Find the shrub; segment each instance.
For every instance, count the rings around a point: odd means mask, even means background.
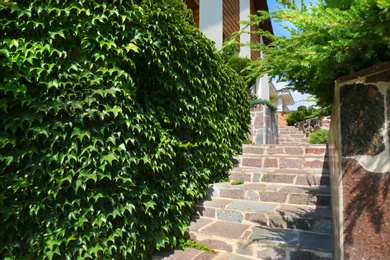
[[[230,67],[240,75],[247,84],[246,86],[249,94],[252,94],[250,89],[256,81],[256,76],[250,74],[250,70],[254,63],[250,58],[239,57],[239,44],[233,40],[229,40],[224,42],[223,48],[220,51],[223,62],[230,66]]]
[[[256,79],[255,77],[250,77],[248,68],[250,67],[253,62],[252,60],[248,58],[243,58],[238,56],[234,56],[228,61],[228,65],[232,67],[239,75],[241,75],[246,82],[247,83],[247,87],[248,89],[253,86],[254,83]]]
[[[288,125],[293,125],[306,119],[310,119],[316,117],[326,116],[331,114],[332,106],[333,105],[317,108],[314,106],[304,107],[306,106],[299,106],[297,110],[295,111],[291,111],[288,116],[286,120]]]
[[[320,130],[315,131],[310,134],[309,137],[309,143],[314,144],[325,144],[329,141],[328,140],[329,131],[324,129],[320,129]]]
[[[250,102],[251,106],[257,105],[258,104],[263,105],[267,105],[270,109],[271,110],[275,112],[276,110],[277,112],[277,106],[269,100],[261,99],[251,99]]]
[[[0,9],[0,23],[2,30],[0,47],[0,259],[49,259],[56,258],[79,259],[147,259],[157,249],[175,245],[186,231],[192,206],[202,197],[209,182],[228,177],[227,170],[232,167],[231,156],[241,150],[241,143],[246,139],[249,120],[249,104],[244,82],[239,79],[234,71],[223,65],[212,44],[194,27],[183,21],[182,15],[161,1],[105,1],[70,0],[66,1],[18,1],[17,5]]]
[[[297,110],[295,111],[291,111],[286,119],[286,121],[289,126],[293,125],[298,122],[305,120],[305,119],[309,114],[306,107],[304,106],[299,106]]]

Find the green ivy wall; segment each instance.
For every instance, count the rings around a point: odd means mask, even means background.
[[[223,65],[212,44],[195,28],[183,20],[182,14],[161,1],[21,1],[0,11],[0,259],[147,259],[155,250],[176,245],[186,231],[192,206],[204,195],[204,191],[210,182],[226,178],[232,155],[240,151],[242,142],[246,139],[250,120],[248,99],[244,84],[233,71]]]

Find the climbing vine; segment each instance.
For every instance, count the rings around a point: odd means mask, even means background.
[[[130,1],[49,0],[45,1],[18,1],[13,5],[6,0],[0,9],[0,185],[0,259],[147,259],[155,250],[176,245],[186,231],[192,206],[204,195],[204,190],[211,181],[227,177],[227,170],[232,167],[231,156],[239,151],[248,129],[249,117],[248,111],[249,103],[243,82],[237,78],[234,72],[223,65],[212,44],[194,27],[183,20],[182,15],[163,1]]]

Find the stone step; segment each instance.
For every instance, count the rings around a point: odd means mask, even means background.
[[[331,224],[330,220],[331,216],[329,189],[317,189],[299,188],[290,186],[270,185],[256,184],[232,185],[229,183],[219,183],[211,186],[208,192],[206,199],[198,203],[195,208],[195,212],[193,216],[226,221],[251,225],[258,225],[273,228],[310,231],[316,233],[331,234]]]
[[[231,259],[226,257],[237,257],[237,259],[331,259],[332,255],[331,242],[331,215],[329,195],[330,191],[329,186],[311,186],[287,184],[280,180],[276,182],[267,182],[267,174],[281,175],[299,177],[313,175],[313,177],[329,177],[329,172],[325,171],[310,170],[284,169],[247,171],[247,169],[237,168],[230,172],[230,177],[247,177],[239,174],[250,174],[251,178],[255,178],[257,182],[248,182],[238,185],[233,185],[229,182],[217,183],[209,186],[206,199],[196,204],[189,230],[191,239],[215,249],[218,254],[211,259]]]
[[[279,155],[283,156],[287,155],[312,156],[323,156],[327,155],[327,146],[322,144],[317,145],[311,144],[291,145],[285,144],[287,145],[282,145],[243,145],[242,150],[244,155],[254,155],[252,154],[261,155]]]
[[[278,134],[281,135],[296,135],[305,136],[307,135],[303,132],[299,131],[279,131]]]
[[[303,133],[303,131],[299,130],[300,129],[294,127],[290,128],[287,128],[279,127],[278,132],[281,133]]]
[[[285,136],[297,135],[299,137],[306,137],[306,134],[301,132],[278,132],[278,136],[280,137]]]
[[[242,180],[247,183],[258,183],[262,182],[262,184],[267,185],[275,184],[290,185],[296,185],[304,187],[310,187],[329,186],[330,182],[329,171],[326,169],[292,169],[288,168],[284,169],[270,169],[264,168],[242,167],[236,167],[229,172],[230,180]]]
[[[263,206],[265,206],[277,203],[281,205],[294,206],[303,206],[330,207],[330,187],[311,187],[288,185],[269,183],[271,184],[255,183],[246,183],[239,185],[233,185],[230,183],[226,182],[212,185],[208,190],[208,197],[209,199],[213,198],[245,201],[249,201],[253,204],[257,202]]]
[[[321,259],[331,259],[331,236],[324,234],[318,234],[310,232],[276,229],[272,229],[262,226],[228,222],[202,218],[204,219],[193,219],[189,228],[191,238],[199,243],[209,246],[220,252],[224,252],[248,258],[243,259],[261,259],[269,256],[271,252],[283,258],[275,258],[276,255],[270,259],[319,259],[319,257],[325,257]],[[309,256],[318,258],[299,258]]]
[[[293,168],[298,169],[313,168],[317,169],[328,168],[327,147],[326,145],[313,145],[305,144],[295,145],[287,144],[285,145],[243,145],[242,154],[234,158],[234,165],[237,166],[263,168]]]
[[[260,203],[246,202],[239,202],[231,205],[232,209],[226,209],[214,208],[206,203],[202,206],[195,206],[195,213],[191,216],[194,218],[203,218],[221,220],[233,223],[240,223],[265,227],[299,231],[299,230],[308,231],[315,233],[330,235],[332,231],[331,226],[331,212],[329,208],[317,208],[300,206],[300,207],[290,205],[291,209],[286,206],[281,206],[275,209],[271,212],[266,212],[267,209],[271,211],[270,207],[276,207],[276,205],[268,204],[261,205]],[[208,202],[210,203],[227,203],[220,199],[213,199],[215,200]],[[247,210],[250,208],[244,208],[248,211],[240,211],[237,208],[251,207],[252,212]],[[253,207],[254,205],[258,205],[258,207]],[[290,212],[299,212],[294,214]]]
[[[290,145],[298,145],[307,144],[307,142],[308,142],[306,138],[305,139],[301,138],[303,139],[278,139],[278,143],[281,145],[289,144]]]
[[[236,254],[226,252],[216,253],[218,254],[211,259],[216,260],[248,260],[252,259],[281,260],[332,260],[332,254],[329,253],[317,252],[309,250],[292,250],[286,251],[286,249],[280,248],[273,246],[266,245],[266,246],[257,249],[257,256],[253,257],[244,255],[237,256]],[[191,260],[208,259],[211,258],[201,258],[195,257],[197,258],[191,258]],[[181,260],[185,258],[179,258],[177,259],[170,259],[173,260]]]
[[[264,168],[277,168],[284,169],[288,168],[299,169],[328,169],[329,167],[328,158],[324,156],[318,155],[295,155],[297,156],[289,155],[243,155],[233,158],[233,163],[235,167],[241,167]]]
[[[298,134],[300,135],[278,135],[278,139],[279,141],[282,140],[302,140],[302,141],[307,143],[307,139],[308,140],[306,136],[304,135]]]

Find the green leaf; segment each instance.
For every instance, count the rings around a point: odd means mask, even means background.
[[[72,139],[75,135],[79,140],[80,142],[82,141],[85,136],[88,139],[90,139],[91,135],[90,137],[90,132],[85,130],[83,130],[77,127],[75,127],[72,132],[71,137]]]
[[[137,52],[137,53],[139,52],[139,48],[134,44],[130,44],[132,43],[129,44],[125,46],[123,46],[125,49],[127,53],[131,51]]]
[[[102,164],[106,161],[107,161],[111,166],[113,161],[118,161],[118,159],[114,153],[108,153],[110,154],[103,155],[100,160],[101,165]]]
[[[123,215],[124,215],[126,211],[131,215],[135,208],[135,206],[133,204],[129,203],[127,203],[127,204],[120,207],[121,213]]]
[[[80,180],[82,182],[87,182],[89,180],[93,180],[96,184],[97,180],[97,175],[94,171],[93,173],[87,172],[80,172],[78,176],[78,180]]]
[[[75,226],[78,227],[82,227],[80,228],[84,229],[84,223],[89,223],[88,219],[83,215],[83,216],[78,217],[76,223],[75,221]]]
[[[64,32],[63,28],[62,30],[49,32],[50,37],[53,39],[55,39],[57,35],[62,36],[60,37],[65,38]]]

